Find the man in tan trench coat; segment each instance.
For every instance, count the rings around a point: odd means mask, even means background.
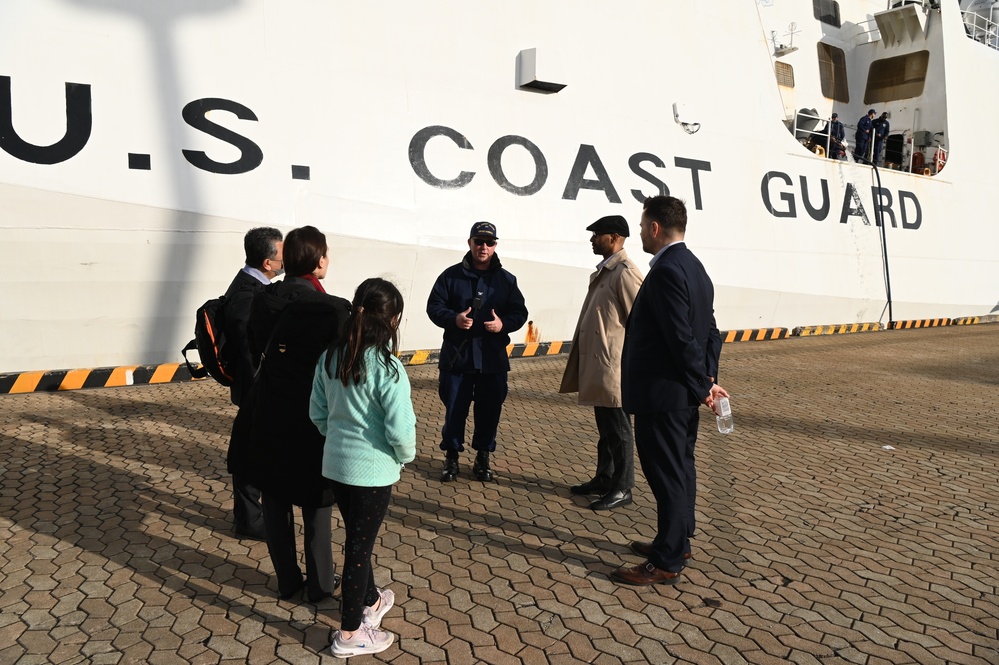
[[[623,249],[629,230],[626,220],[620,215],[602,217],[588,227],[594,254],[604,256],[592,275],[573,338],[567,365],[560,389],[561,393],[577,392],[580,406],[593,406],[599,437],[597,448],[597,469],[593,479],[570,489],[575,494],[597,494],[601,497],[589,505],[592,510],[608,510],[631,503],[634,480],[634,448],[631,421],[621,407],[621,357],[628,317],[642,282],[642,274]]]

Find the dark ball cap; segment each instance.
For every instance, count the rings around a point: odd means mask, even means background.
[[[474,224],[471,228],[469,238],[477,237],[497,239],[496,227],[491,223],[485,221],[481,221]]]
[[[868,114],[869,115],[871,115],[876,114],[876,110],[874,109],[869,109]]]
[[[599,234],[606,233],[615,233],[623,237],[629,237],[630,233],[627,222],[623,216],[619,215],[612,215],[603,217],[588,226],[586,230]]]
[[[838,118],[838,113],[833,113],[831,117],[834,118]]]

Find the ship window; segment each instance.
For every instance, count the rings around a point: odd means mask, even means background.
[[[822,92],[825,97],[844,103],[849,103],[849,93],[844,50],[819,41],[818,45],[818,55]]]
[[[813,11],[815,19],[840,29],[841,24],[839,3],[835,0],[813,0]]]
[[[778,85],[793,88],[794,86],[794,74],[792,65],[782,62],[775,62],[775,72]]]
[[[865,104],[891,101],[921,96],[923,92],[929,57],[929,52],[924,50],[904,55],[873,61],[870,66],[865,96]]]

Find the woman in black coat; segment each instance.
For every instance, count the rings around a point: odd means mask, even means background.
[[[331,596],[336,585],[331,542],[331,514],[334,501],[331,483],[321,475],[324,439],[309,418],[309,402],[317,358],[339,334],[351,308],[347,300],[326,294],[319,280],[326,276],[328,263],[326,238],[318,229],[308,226],[290,231],[284,242],[284,263],[287,277],[262,289],[254,298],[248,326],[251,348],[260,360],[260,372],[254,386],[249,417],[244,416],[245,456],[236,466],[244,466],[252,483],[261,490],[267,545],[278,580],[280,598],[289,598],[306,586],[306,598],[312,603]],[[293,505],[301,508],[304,524],[306,573],[303,581],[296,545]]]

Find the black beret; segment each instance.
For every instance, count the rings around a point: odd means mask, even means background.
[[[623,237],[629,237],[630,233],[627,222],[623,216],[619,215],[612,215],[603,217],[588,226],[586,230],[599,234],[606,233],[615,233]]]

